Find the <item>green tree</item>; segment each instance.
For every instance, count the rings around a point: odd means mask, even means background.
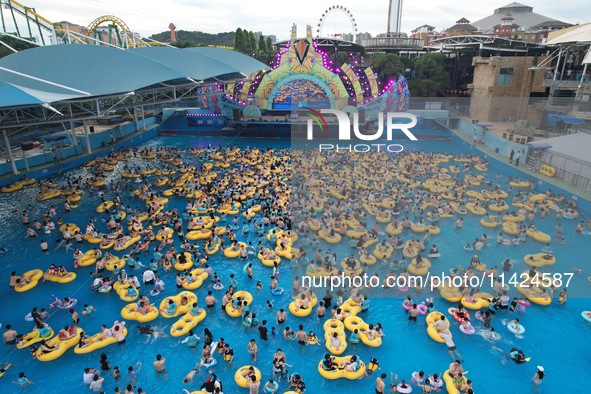
[[[371,65],[372,69],[378,76],[378,81],[381,82],[382,86],[389,81],[393,79],[397,79],[398,75],[404,72],[405,67],[403,61],[400,56],[393,54],[379,54],[372,59]]]
[[[29,44],[23,40],[19,40],[10,36],[6,35],[7,36],[0,36],[0,41],[1,41],[18,51],[22,51],[23,50],[32,48],[36,46],[34,43]],[[14,52],[3,45],[0,44],[0,58],[6,56],[13,54]]]
[[[244,52],[245,50],[245,45],[243,31],[239,26],[236,30],[235,36],[235,40],[234,49],[239,52]]]
[[[267,47],[265,38],[262,34],[259,38],[258,47],[258,53],[263,54],[267,54],[269,51]]]
[[[248,50],[248,54],[252,54],[257,52],[257,43],[253,32],[251,31],[249,31],[247,37],[248,47],[247,45]]]
[[[236,34],[234,31],[230,32],[225,32],[213,34],[197,31],[177,30],[177,40],[190,42],[199,46],[210,45],[232,47],[235,45]],[[170,39],[170,31],[152,34],[151,38],[161,42],[168,42]]]
[[[414,65],[416,72],[416,81],[415,85],[418,91],[412,95],[426,97],[431,97],[448,84],[449,77],[446,71],[446,59],[444,55],[440,53],[431,53],[429,54],[425,54],[415,59]]]
[[[267,54],[272,55],[274,51],[273,50],[273,45],[271,37],[267,36],[266,41]]]
[[[178,40],[170,45],[180,48],[188,48],[193,47],[202,46],[205,44],[200,44],[187,40]]]

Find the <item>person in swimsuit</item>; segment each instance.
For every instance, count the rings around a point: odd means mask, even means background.
[[[34,383],[35,382],[29,381],[24,372],[20,372],[17,381],[14,381],[13,384],[15,384],[19,386],[22,389]]]
[[[297,340],[300,345],[307,345],[308,343],[308,337],[306,333],[303,329],[303,325],[299,325],[299,331],[295,333],[295,336]]]
[[[276,315],[276,320],[277,324],[281,324],[285,323],[287,315],[284,309],[283,308],[279,310]]]

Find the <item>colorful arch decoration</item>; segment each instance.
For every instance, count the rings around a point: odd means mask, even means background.
[[[312,81],[325,91],[330,100],[331,107],[339,109],[347,105],[350,96],[339,75],[327,65],[327,56],[316,49],[312,36],[311,27],[307,25],[307,33],[306,38],[297,38],[297,28],[293,25],[290,44],[288,48],[280,53],[276,67],[271,72],[263,74],[254,95],[255,104],[264,109],[273,109],[273,98],[278,89],[291,81],[305,79]]]
[[[203,106],[225,114],[231,114],[233,108],[244,109],[246,105],[254,105],[263,111],[274,109],[274,100],[281,89],[299,81],[309,81],[308,86],[313,86],[321,104],[317,108],[346,109],[350,113],[353,108],[363,106],[367,120],[376,119],[380,112],[403,111],[408,110],[410,95],[406,79],[402,76],[390,81],[383,89],[378,90],[377,77],[370,68],[359,70],[346,63],[339,68],[332,65],[326,54],[317,49],[312,38],[311,26],[307,26],[306,38],[297,38],[297,29],[294,24],[291,33],[291,38],[288,46],[278,53],[275,67],[270,71],[266,70],[252,74],[248,80],[240,83],[228,90],[230,93],[220,98],[217,93],[203,96]],[[306,97],[306,84],[302,82],[300,91],[294,91],[295,100],[290,100],[290,107],[280,109],[295,109],[301,106],[314,107],[314,99],[311,103],[299,97]],[[326,100],[322,103],[322,91],[326,96]],[[365,78],[368,80],[361,85],[360,81]]]

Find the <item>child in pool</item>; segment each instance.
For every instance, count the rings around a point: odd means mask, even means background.
[[[92,314],[95,310],[95,308],[91,305],[85,304],[83,309],[82,312],[83,315],[88,315]]]
[[[359,330],[357,329],[355,329],[354,332],[351,333],[349,340],[350,343],[354,344],[359,343]]]
[[[310,331],[307,336],[307,343],[309,344],[313,344],[320,345],[320,341],[318,339],[316,335],[313,331]]]
[[[366,376],[371,376],[375,370],[379,370],[381,369],[379,365],[379,360],[375,358],[371,358],[370,361],[367,366],[366,371]]]
[[[234,274],[230,274],[229,287],[231,287],[236,288],[238,285],[238,283],[236,279],[235,278]]]
[[[259,280],[256,285],[257,290],[261,290],[262,288],[262,284]]]

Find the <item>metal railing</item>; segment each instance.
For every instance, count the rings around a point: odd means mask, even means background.
[[[540,163],[550,165],[556,169],[556,173],[555,177],[571,185],[579,187],[585,190],[591,190],[591,162],[586,161],[564,155],[554,152],[546,151],[540,159]]]

